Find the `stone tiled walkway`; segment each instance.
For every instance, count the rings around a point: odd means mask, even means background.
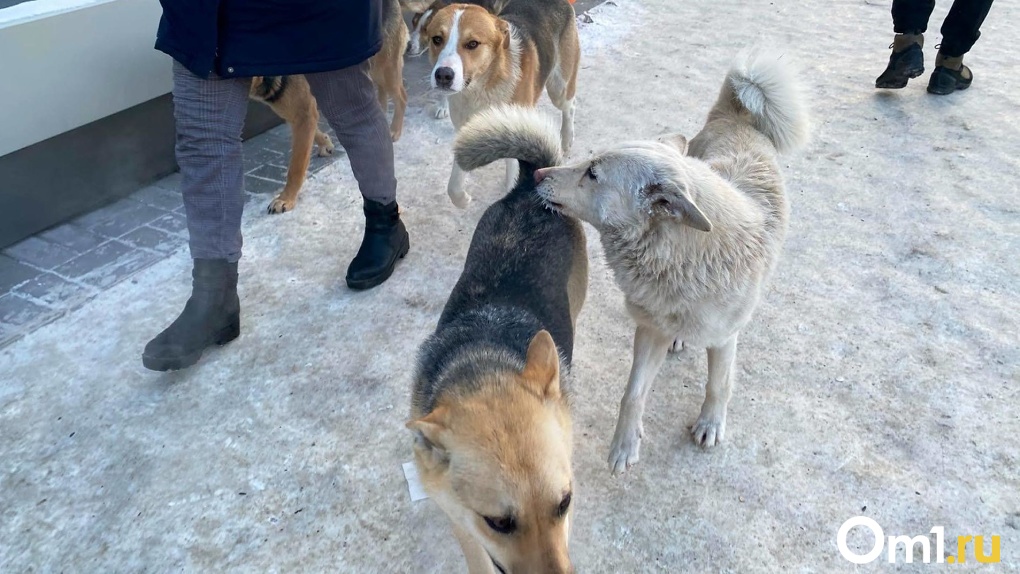
[[[83,304],[103,290],[128,278],[133,274],[167,257],[179,249],[186,248],[187,232],[181,197],[178,187],[180,176],[175,173],[117,202],[29,238],[0,252],[0,348]],[[245,189],[249,208],[263,208],[282,187],[285,180],[290,147],[289,127],[282,125],[244,143]],[[345,152],[338,146],[333,156],[323,158],[313,153],[309,174],[313,173],[330,164]],[[325,123],[321,128],[335,138]]]

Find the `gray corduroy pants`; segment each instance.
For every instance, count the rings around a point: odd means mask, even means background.
[[[241,258],[242,238],[240,226],[244,203],[244,188],[241,134],[246,112],[250,78],[200,78],[175,61],[173,71],[173,95],[176,132],[176,158],[182,174],[181,187],[189,231],[191,256],[195,259],[225,259],[234,263]],[[376,90],[368,74],[367,62],[341,70],[306,75],[320,112],[328,121],[346,152],[363,198],[387,204],[395,200],[396,186],[392,143],[386,118],[377,101]]]

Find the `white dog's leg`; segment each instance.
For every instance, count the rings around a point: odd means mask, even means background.
[[[482,545],[478,542],[468,533],[463,530],[457,523],[452,524],[456,538],[460,544],[467,563],[468,574],[495,574],[493,563],[487,552]]]
[[[706,386],[706,397],[698,419],[692,428],[694,443],[706,448],[719,444],[724,438],[727,407],[732,391],[737,340],[735,335],[720,347],[708,348],[708,382]]]
[[[439,99],[435,113],[435,119],[443,119],[449,117],[450,113],[448,97],[446,95],[440,94]]]
[[[471,200],[471,196],[464,191],[463,187],[465,176],[465,172],[454,163],[448,185],[448,194],[452,202],[459,208],[463,209],[467,207]]]
[[[574,139],[574,101],[572,99],[566,101],[564,106],[561,109],[561,148],[564,156],[568,155]]]
[[[506,191],[510,191],[515,186],[518,175],[518,161],[514,159],[506,159],[505,183]]]
[[[663,334],[652,328],[639,324],[635,333],[633,361],[627,388],[621,403],[618,421],[608,460],[611,471],[615,474],[622,473],[638,461],[641,438],[643,434],[642,418],[647,396],[651,389],[651,385],[665,358],[674,338]]]

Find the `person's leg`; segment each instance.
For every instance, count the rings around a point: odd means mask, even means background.
[[[237,262],[241,255],[240,223],[244,202],[241,136],[247,105],[249,81],[245,79],[201,79],[176,62],[173,67],[173,94],[176,135],[176,156],[182,175],[181,189],[187,217],[193,266],[193,292],[180,316],[165,330],[147,344],[143,356],[143,365],[154,370],[173,370],[187,367],[197,362],[206,346],[228,343],[239,335],[239,302],[237,296]]]
[[[369,76],[366,62],[343,70],[305,75],[321,112],[333,128],[346,151],[364,200],[364,211],[366,218],[365,234],[359,251],[348,269],[347,282],[352,289],[367,289],[382,283],[390,276],[398,260],[406,254],[409,246],[407,232],[400,220],[396,198],[393,146],[386,118],[378,103],[377,92]]]
[[[935,0],[894,0],[891,9],[895,34],[923,34],[926,30],[930,16],[935,6]]]
[[[935,4],[934,0],[893,0],[892,15],[895,35],[892,46],[892,52],[886,69],[876,80],[876,88],[898,89],[905,87],[910,79],[918,77],[924,72],[923,51],[923,36]]]
[[[941,28],[943,38],[936,60],[936,67],[929,81],[928,93],[943,95],[968,88],[974,78],[971,70],[963,64],[963,56],[969,51],[980,36],[980,27],[988,13],[993,0],[955,0]]]
[[[961,57],[969,51],[980,36],[980,28],[988,13],[993,0],[955,0],[941,28],[943,37],[940,47],[939,53],[949,58]]]

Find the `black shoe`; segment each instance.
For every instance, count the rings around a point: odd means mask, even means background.
[[[206,348],[213,345],[223,345],[237,338],[240,330],[239,303],[237,292],[237,262],[230,263],[225,260],[209,260],[195,259],[193,271],[193,292],[180,316],[166,329],[147,344],[142,355],[143,364],[146,368],[157,371],[166,371],[186,368],[196,363]]]
[[[370,200],[365,200],[364,209],[366,220],[364,236],[358,252],[347,270],[346,281],[349,288],[355,290],[369,289],[382,283],[390,277],[398,260],[404,257],[409,249],[409,236],[403,223],[400,219],[396,200],[386,205]]]
[[[905,87],[908,81],[921,75],[924,71],[923,53],[922,46],[917,43],[913,43],[899,51],[894,49],[886,69],[876,80],[876,88],[891,89],[900,89]]]
[[[973,76],[970,70],[967,66],[962,66],[958,71],[947,67],[937,66],[934,70],[930,78],[927,88],[928,93],[939,95],[945,95],[950,94],[958,90],[964,90],[970,87],[972,82]]]

